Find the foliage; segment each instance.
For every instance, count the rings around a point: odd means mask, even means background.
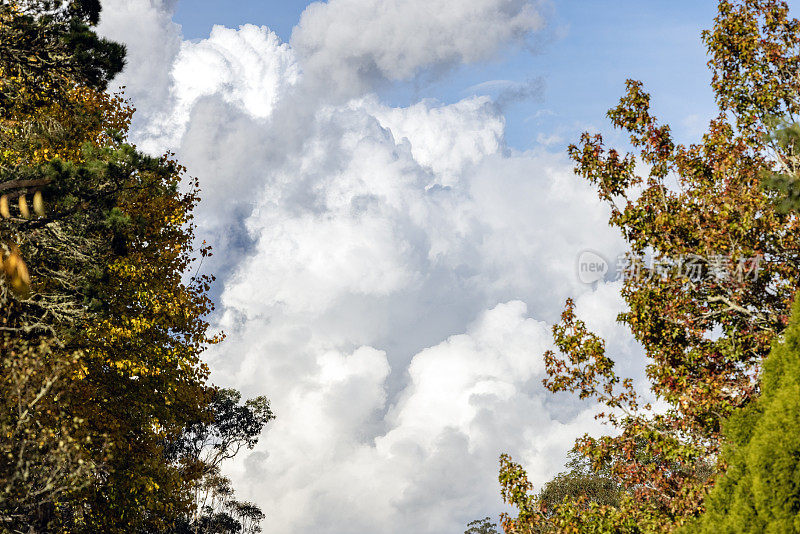
[[[125,140],[133,109],[120,97],[104,92],[109,79],[123,67],[124,47],[98,38],[90,28],[98,21],[100,6],[96,0],[71,1],[24,0],[0,3],[0,216],[0,257],[7,276],[0,281],[0,329],[3,333],[0,394],[3,404],[0,479],[2,528],[34,527],[39,531],[100,532],[164,532],[184,524],[196,508],[196,489],[216,477],[220,496],[224,485],[218,465],[244,444],[251,448],[271,414],[264,398],[240,407],[234,393],[221,394],[206,384],[208,370],[199,357],[208,345],[222,340],[209,334],[205,317],[213,308],[207,294],[212,276],[187,276],[196,257],[210,254],[209,248],[193,249],[192,211],[199,200],[198,182],[184,180],[184,169],[168,155],[158,158],[143,155]],[[255,506],[233,500],[229,484],[220,505],[239,526],[254,532],[263,515]],[[186,460],[173,454],[173,445],[202,435],[223,446],[213,455]],[[225,519],[214,511],[205,530],[218,531],[212,518]],[[33,198],[34,214],[27,208]]]
[[[187,525],[187,531],[196,533],[233,534],[256,534],[262,532],[260,525],[265,516],[258,506],[252,503],[239,501],[233,498],[233,491],[227,478],[209,475],[204,479],[203,488],[210,497],[198,511],[196,516]]]
[[[796,123],[787,124],[775,119],[773,129],[770,133],[768,140],[778,146],[781,151],[775,156],[779,167],[776,172],[766,172],[764,177],[766,189],[776,192],[778,200],[778,209],[785,213],[800,210],[800,124]]]
[[[220,469],[223,462],[236,456],[243,447],[253,449],[265,425],[274,418],[267,399],[261,396],[240,403],[241,395],[236,389],[211,389],[207,416],[190,424],[179,439],[168,444],[167,455],[187,470],[195,472],[193,491],[194,510],[191,517],[183,520],[184,527],[178,531],[228,533],[233,534],[242,532],[248,534],[261,532],[260,523],[265,516],[255,504],[235,500],[229,479],[221,475]]]
[[[726,443],[722,458],[727,468],[706,500],[706,511],[697,522],[685,528],[684,532],[711,533],[721,531],[735,533],[752,533],[771,532],[800,533],[800,400],[800,303],[796,303],[790,324],[783,339],[775,344],[763,367],[762,390],[760,398],[732,416],[725,426]]]
[[[776,115],[794,124],[800,95],[798,21],[789,19],[787,3],[779,0],[721,0],[714,30],[702,34],[710,55],[712,82],[720,112],[699,144],[684,146],[674,142],[669,127],[661,124],[650,114],[650,97],[639,82],[628,80],[626,94],[608,115],[614,126],[627,132],[638,156],[606,148],[600,135],[583,134],[580,144],[569,148],[577,173],[594,185],[611,210],[610,224],[619,228],[630,247],[622,294],[630,309],[618,317],[643,347],[650,362],[647,369],[652,391],[667,408],[654,413],[638,396],[630,382],[619,377],[601,339],[586,328],[570,300],[553,334],[559,352],[545,354],[549,377],[544,383],[552,392],[571,391],[599,401],[608,408],[601,416],[618,429],[613,436],[581,438],[576,446],[596,470],[607,469],[624,491],[618,506],[585,506],[570,500],[557,512],[556,531],[572,532],[581,523],[586,532],[666,532],[699,513],[721,447],[721,422],[759,396],[758,373],[772,341],[786,328],[789,308],[800,276],[800,220],[783,209],[780,192],[763,186],[763,176],[781,172],[794,155],[778,134],[765,142],[765,133],[775,130]],[[507,532],[522,532],[547,518],[537,509],[522,468],[504,457],[500,472],[505,499],[519,508],[519,517],[503,520]],[[637,161],[650,169],[646,176],[637,175]]]
[[[186,286],[181,278],[191,263],[192,232],[186,227],[190,211],[197,199],[196,193],[178,194],[179,167],[165,159],[155,160],[138,154],[126,145],[101,151],[91,164],[99,166],[103,176],[119,182],[122,195],[118,195],[114,206],[99,212],[93,228],[84,230],[84,237],[96,228],[97,236],[106,235],[106,241],[91,240],[88,248],[80,249],[81,243],[70,243],[69,251],[91,253],[86,280],[76,277],[86,318],[64,343],[83,351],[80,375],[80,399],[74,409],[96,433],[110,436],[111,448],[104,484],[92,487],[86,498],[92,505],[87,521],[108,531],[123,530],[140,522],[143,528],[167,527],[172,513],[177,515],[191,503],[190,480],[185,480],[180,469],[166,461],[163,442],[181,435],[186,425],[201,415],[207,402],[204,384],[207,372],[199,357],[205,346],[216,341],[206,335],[207,324],[202,318],[212,307],[205,293],[210,281],[200,278]],[[38,254],[31,254],[32,263],[48,267],[48,262]],[[72,174],[66,167],[61,177],[65,183]],[[127,517],[117,512],[118,508],[128,510]],[[85,210],[79,220],[87,221]],[[111,185],[111,198],[116,195]],[[81,168],[73,170],[80,176]]]
[[[3,1],[0,5],[0,68],[0,116],[35,112],[39,107],[52,105],[60,96],[74,88],[75,81],[88,88],[103,90],[107,84],[124,66],[125,46],[98,37],[90,28],[99,21],[100,6],[98,0],[82,0],[65,2],[54,0]]]
[[[597,472],[592,470],[585,457],[572,453],[571,458],[567,465],[569,470],[558,475],[544,486],[538,496],[539,507],[545,515],[551,515],[565,499],[570,500],[577,500],[582,497],[585,504],[596,503],[603,506],[618,506],[620,499],[620,489],[609,473]]]
[[[176,456],[200,459],[202,463],[210,468],[217,467],[223,461],[234,457],[242,447],[253,449],[263,428],[274,416],[266,397],[260,396],[241,403],[241,394],[235,389],[212,389],[209,405],[210,421],[201,420],[189,425],[179,441],[173,445]]]
[[[468,529],[466,530],[464,534],[498,534],[496,529],[496,525],[492,522],[490,517],[484,517],[486,518],[471,521],[468,525]]]
[[[6,334],[0,347],[0,385],[2,409],[0,413],[0,427],[6,434],[0,445],[0,531],[46,531],[52,517],[53,502],[74,497],[75,492],[85,487],[95,473],[96,465],[85,451],[85,446],[91,445],[91,436],[83,425],[84,421],[70,414],[64,407],[70,394],[66,380],[77,364],[79,354],[73,354],[71,358],[57,357],[46,343],[37,346],[24,342],[14,341]]]
[[[506,516],[503,523],[506,530],[523,526],[522,531],[536,534],[561,531],[558,527],[571,528],[582,524],[581,520],[586,511],[591,511],[594,517],[601,511],[600,518],[616,511],[624,500],[624,496],[618,484],[607,469],[595,471],[585,457],[572,452],[567,466],[569,470],[561,473],[544,485],[538,494],[531,493],[532,487],[522,467],[514,462],[506,455],[501,456],[501,481],[504,499],[518,508],[522,512],[513,524]],[[583,532],[588,525],[584,525],[573,532]]]

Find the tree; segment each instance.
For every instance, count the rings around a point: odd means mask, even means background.
[[[538,494],[531,493],[532,487],[522,467],[515,463],[506,455],[501,456],[501,482],[505,499],[519,508],[520,515],[513,525],[506,516],[503,523],[507,531],[515,528],[531,534],[540,534],[560,531],[559,527],[577,527],[580,523],[581,517],[587,515],[595,515],[598,510],[606,511],[618,508],[622,502],[623,494],[622,489],[607,468],[595,470],[584,456],[572,451],[567,465],[568,471],[562,472],[545,484]],[[597,517],[593,517],[593,522],[597,523]],[[585,528],[574,532],[584,532]]]
[[[583,499],[582,503],[586,505],[593,503],[605,506],[618,506],[620,499],[620,488],[608,472],[595,472],[584,457],[573,452],[567,465],[568,471],[561,473],[545,484],[537,497],[539,507],[545,515],[553,515],[561,503],[566,499],[572,501]]]
[[[774,119],[774,131],[770,133],[770,141],[778,145],[781,150],[782,157],[778,158],[779,169],[775,172],[769,172],[765,174],[765,186],[776,193],[778,198],[778,209],[786,213],[800,211],[800,123],[787,123],[778,119]]]
[[[0,425],[2,460],[0,464],[0,517],[3,529],[47,531],[54,525],[55,503],[77,498],[77,492],[89,487],[108,448],[105,436],[91,433],[86,427],[86,420],[69,408],[78,400],[74,379],[80,372],[81,351],[63,346],[55,332],[69,320],[77,324],[78,299],[73,298],[71,307],[66,292],[52,292],[37,282],[37,293],[29,294],[31,274],[26,264],[32,251],[28,241],[57,228],[58,221],[45,221],[41,187],[46,184],[36,169],[58,154],[75,157],[85,141],[99,141],[103,129],[126,123],[128,111],[114,109],[119,102],[97,91],[121,68],[121,46],[88,35],[89,14],[70,8],[37,17],[35,2],[0,4],[0,194],[0,259],[5,275],[0,282],[0,397],[3,407]],[[81,46],[86,58],[96,52],[108,59],[116,54],[119,60],[107,62],[94,72],[92,85],[78,83],[70,74],[81,72],[80,63],[71,59]],[[50,262],[72,250],[42,250]],[[33,196],[35,220],[30,217],[26,195]],[[15,201],[19,208],[9,209],[9,200]],[[48,323],[37,320],[49,315]]]
[[[200,533],[261,533],[260,524],[265,516],[255,504],[235,500],[229,479],[221,474],[221,466],[223,462],[236,456],[243,447],[250,449],[254,447],[264,427],[274,416],[266,397],[260,396],[241,403],[241,395],[237,390],[213,388],[210,392],[211,398],[207,416],[189,425],[179,439],[167,445],[167,455],[188,470],[198,474],[188,478],[195,480],[193,491],[194,508],[190,517],[183,520],[181,531]]]
[[[578,501],[564,504],[553,527],[565,531],[582,522],[594,531],[639,532],[669,531],[698,513],[712,480],[711,471],[721,447],[721,422],[759,396],[759,370],[773,340],[784,331],[800,274],[800,221],[781,207],[783,199],[778,191],[763,187],[763,176],[780,171],[793,157],[786,145],[764,135],[774,129],[774,117],[784,117],[792,124],[798,112],[800,88],[797,20],[789,19],[787,3],[777,0],[721,0],[714,30],[702,34],[710,55],[712,85],[720,111],[700,143],[685,146],[674,143],[668,126],[659,124],[650,112],[650,97],[639,82],[628,80],[626,94],[608,115],[613,125],[627,132],[641,162],[650,169],[647,176],[636,175],[637,156],[606,148],[600,135],[584,134],[580,143],[569,148],[577,173],[594,185],[611,210],[610,224],[619,228],[631,248],[622,293],[630,309],[617,319],[629,328],[646,353],[652,392],[669,408],[656,414],[636,395],[631,382],[618,376],[603,340],[588,330],[569,300],[560,323],[553,328],[557,351],[544,355],[549,375],[544,384],[553,392],[573,391],[583,398],[594,398],[608,408],[601,416],[617,428],[616,436],[583,437],[577,448],[591,460],[594,469],[608,469],[623,491],[619,505],[582,507]],[[520,508],[520,517],[503,521],[507,532],[524,531],[527,526],[546,519],[533,507],[523,470],[506,457],[500,473],[506,499]]]
[[[0,395],[5,411],[0,418],[1,449],[9,460],[0,461],[0,481],[3,485],[2,524],[35,526],[38,531],[101,532],[163,532],[174,528],[195,510],[195,489],[206,474],[200,458],[192,470],[170,454],[170,444],[180,440],[192,425],[213,424],[208,407],[216,397],[200,354],[222,337],[209,334],[205,316],[214,308],[207,295],[212,276],[186,276],[197,257],[210,254],[209,248],[194,249],[192,211],[200,196],[197,181],[184,179],[184,170],[169,154],[158,158],[143,155],[125,140],[133,110],[122,98],[103,91],[124,63],[124,47],[96,37],[91,27],[98,22],[100,4],[95,0],[71,1],[23,0],[0,3],[0,257],[7,276],[0,280],[0,329],[2,333]],[[228,498],[232,516],[249,529],[261,511]],[[262,405],[250,407],[263,419]],[[250,447],[258,436],[247,435]],[[33,198],[34,214],[27,208]]]
[[[49,106],[63,93],[73,88],[75,80],[92,89],[104,90],[111,79],[123,69],[125,50],[123,45],[100,38],[93,32],[92,27],[98,23],[101,9],[99,0],[76,0],[65,2],[58,0],[18,0],[4,2],[0,7],[2,26],[0,30],[0,59],[2,78],[0,94],[0,109],[3,115],[24,109],[30,111],[42,106]]]
[[[472,521],[468,524],[468,528],[464,534],[498,534],[496,529],[496,525],[492,522],[490,517],[488,516],[482,519]]]
[[[78,358],[66,359],[55,357],[50,347],[45,344],[38,346],[12,340],[6,334],[0,347],[0,405],[0,427],[5,438],[0,444],[0,530],[7,532],[47,531],[53,503],[71,498],[88,484],[95,472],[96,466],[84,449],[90,444],[91,436],[83,427],[83,421],[70,415],[62,404],[70,394],[65,377],[75,370]]]
[[[706,512],[695,522],[689,524],[683,531],[687,533],[713,533],[721,531],[733,533],[752,533],[771,532],[800,533],[800,422],[800,301],[794,307],[791,321],[783,338],[775,344],[763,367],[761,398],[734,414],[725,425],[726,444],[721,458],[726,469],[705,501]]]

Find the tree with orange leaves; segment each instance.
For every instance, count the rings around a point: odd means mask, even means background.
[[[629,307],[617,320],[629,328],[646,353],[651,390],[668,408],[657,412],[642,401],[630,382],[619,377],[603,340],[586,328],[570,301],[553,333],[558,351],[544,355],[549,377],[543,382],[553,392],[570,391],[598,401],[608,409],[601,416],[617,429],[613,436],[582,437],[575,447],[599,470],[606,471],[623,490],[617,506],[593,502],[585,496],[565,500],[557,510],[544,512],[521,467],[503,455],[500,478],[505,499],[520,509],[518,518],[504,517],[505,532],[668,532],[702,512],[704,498],[714,482],[724,420],[759,397],[759,371],[774,339],[786,329],[790,306],[800,278],[800,219],[785,209],[785,190],[766,188],[764,178],[787,170],[796,156],[775,132],[778,118],[794,124],[800,105],[800,22],[788,17],[788,6],[782,0],[720,0],[715,28],[702,34],[709,51],[713,86],[720,112],[699,144],[676,145],[668,126],[659,124],[650,111],[650,97],[639,82],[627,81],[627,93],[608,115],[614,126],[627,132],[641,162],[650,169],[647,177],[636,174],[637,156],[606,148],[601,136],[584,134],[580,143],[569,148],[577,173],[596,187],[600,198],[611,206],[610,224],[619,228],[629,245],[630,275],[624,278],[622,293]]]

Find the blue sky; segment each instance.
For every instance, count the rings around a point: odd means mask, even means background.
[[[553,148],[563,148],[587,127],[609,130],[604,114],[621,97],[627,77],[642,80],[653,96],[654,113],[671,124],[680,141],[691,142],[715,112],[704,48],[699,33],[712,25],[717,6],[711,1],[649,1],[619,0],[603,2],[569,0],[552,5],[546,33],[530,41],[530,49],[505,49],[491,62],[460,67],[434,79],[424,74],[409,82],[399,83],[380,89],[381,96],[392,105],[405,105],[423,98],[433,98],[445,103],[451,103],[469,95],[472,87],[494,80],[507,80],[523,83],[532,79],[543,79],[542,96],[513,104],[506,111],[508,145],[517,149],[526,149],[535,145],[539,136],[557,135],[563,142],[553,144]],[[208,0],[179,0],[174,20],[182,25],[185,39],[206,38],[212,26],[218,24],[234,28],[246,23],[267,26],[286,42],[308,2],[260,0],[243,0],[231,3]]]

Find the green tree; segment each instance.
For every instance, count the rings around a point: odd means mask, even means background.
[[[605,506],[616,506],[620,503],[621,489],[607,470],[598,472],[594,470],[585,457],[572,451],[567,466],[568,470],[559,474],[544,485],[537,497],[538,505],[545,515],[553,515],[564,500],[575,501],[581,500],[583,504],[588,506],[592,503]]]
[[[265,425],[275,417],[266,398],[261,396],[241,402],[241,395],[237,390],[215,388],[210,392],[211,398],[206,417],[189,425],[179,439],[169,444],[167,448],[167,455],[186,469],[197,473],[189,478],[195,480],[193,490],[193,510],[191,516],[182,520],[178,532],[233,534],[241,533],[248,534],[261,532],[260,525],[265,516],[255,504],[236,500],[229,479],[221,474],[221,466],[227,460],[236,456],[242,448],[253,449]]]
[[[559,532],[559,527],[569,525],[576,527],[581,524],[582,516],[593,515],[591,523],[597,524],[609,520],[598,521],[597,512],[602,510],[601,517],[618,508],[622,502],[624,493],[607,466],[596,470],[584,456],[572,450],[567,465],[568,470],[561,473],[546,483],[538,493],[532,493],[532,488],[522,467],[514,463],[505,454],[501,459],[501,482],[503,486],[504,496],[508,502],[514,502],[521,512],[513,528],[531,534],[541,534]],[[584,524],[578,532],[589,531]],[[508,493],[515,490],[516,494]]]
[[[760,398],[732,416],[725,426],[726,444],[721,458],[727,469],[716,483],[705,503],[706,511],[697,522],[684,529],[685,533],[760,533],[767,532],[800,533],[800,303],[795,303],[791,321],[783,338],[775,344],[763,367],[762,390]]]
[[[775,119],[773,129],[769,134],[767,138],[770,144],[777,147],[775,151],[778,168],[775,172],[765,172],[765,185],[767,189],[777,193],[778,209],[786,213],[800,210],[800,123],[786,123]]]
[[[467,527],[468,527],[464,534],[498,534],[496,529],[497,525],[491,521],[491,518],[487,516],[486,518],[471,521]]]

